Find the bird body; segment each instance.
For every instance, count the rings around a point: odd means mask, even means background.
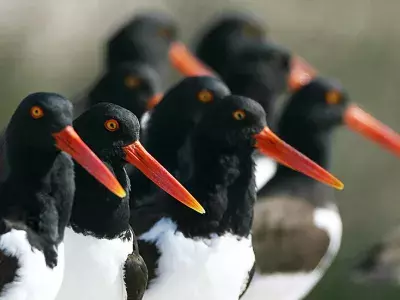
[[[0,280],[0,300],[7,300],[11,299],[15,300],[54,300],[61,285],[64,271],[64,243],[57,244],[56,250],[60,258],[56,266],[50,268],[46,263],[46,259],[44,253],[40,250],[33,247],[28,240],[28,234],[26,229],[18,229],[14,228],[0,235],[0,264],[8,266],[7,270],[1,269],[3,273],[0,278],[5,279],[5,272],[15,271],[12,276],[12,280],[7,282]]]
[[[217,235],[206,238],[189,238],[179,231],[175,222],[169,218],[163,218],[154,225],[151,229],[140,236],[139,240],[156,243],[161,254],[158,259],[157,278],[151,282],[151,288],[145,293],[144,300],[160,299],[160,295],[164,295],[162,299],[208,299],[212,300],[235,299],[242,293],[243,285],[248,279],[248,274],[254,263],[254,254],[252,249],[250,236],[242,237],[226,232],[222,236]]]
[[[63,282],[63,289],[66,292],[61,294],[56,300],[79,299],[95,299],[99,300],[120,299],[127,299],[126,287],[124,280],[124,265],[127,258],[133,251],[133,235],[130,229],[120,235],[112,239],[102,238],[100,239],[90,235],[75,232],[72,228],[67,228],[65,234],[65,249],[66,257],[65,278]]]
[[[321,279],[324,275],[326,270],[331,264],[339,251],[341,243],[342,229],[342,223],[340,215],[336,209],[332,208],[318,208],[314,210],[312,220],[315,227],[326,232],[329,242],[327,249],[315,268],[311,268],[303,270],[300,269],[294,272],[275,272],[268,276],[257,271],[255,273],[253,279],[244,299],[259,300],[271,299],[288,300],[295,300],[302,299],[308,295],[313,288]],[[296,224],[293,224],[292,231],[296,231]],[[301,229],[298,229],[298,234],[301,238]],[[259,209],[256,203],[255,210]]]

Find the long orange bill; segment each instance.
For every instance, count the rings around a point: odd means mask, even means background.
[[[169,52],[169,58],[171,62],[175,69],[176,69],[181,73],[186,76],[212,76],[217,77],[215,73],[203,63],[193,55],[189,49],[181,42],[173,42],[170,47]]]
[[[205,210],[195,198],[172,176],[156,159],[152,157],[140,143],[138,140],[132,144],[124,147],[124,150],[126,155],[125,160],[137,168],[162,189],[176,199],[185,205],[202,214],[204,214]]]
[[[104,164],[90,149],[82,140],[76,132],[71,126],[67,126],[66,128],[59,132],[52,134],[56,141],[56,147],[61,150],[67,153],[78,163],[90,173],[94,177],[116,195],[122,198],[126,197],[126,192],[108,168]]]
[[[387,126],[382,123],[356,105],[350,105],[346,110],[344,116],[344,123],[351,129],[365,137],[379,144],[383,147],[394,153],[395,155],[400,156],[400,135]]]
[[[305,156],[283,141],[277,136],[266,126],[261,132],[255,135],[256,145],[260,152],[274,159],[280,163],[304,174],[316,180],[340,190],[344,188],[343,183],[323,168]]]
[[[303,86],[307,84],[316,76],[317,72],[314,68],[303,59],[298,56],[293,56],[291,62],[291,68],[288,80],[288,85],[291,92],[297,91]]]
[[[156,94],[148,100],[147,105],[147,110],[152,110],[162,99],[164,95],[163,93],[158,93]]]

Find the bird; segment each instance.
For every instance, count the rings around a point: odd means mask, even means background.
[[[152,109],[159,102],[162,97],[162,88],[160,84],[161,79],[157,71],[147,64],[138,62],[134,63],[130,62],[125,62],[109,68],[90,90],[86,92],[75,101],[74,110],[74,116],[80,116],[86,110],[98,103],[104,102],[117,104],[129,110],[137,116],[140,120],[146,112]]]
[[[246,96],[260,103],[266,113],[267,121],[270,127],[275,127],[277,99],[287,91],[289,73],[290,71],[290,63],[292,55],[288,50],[281,46],[271,42],[265,41],[266,42],[254,43],[242,46],[240,50],[228,60],[227,66],[224,67],[225,70],[221,77],[234,94]]]
[[[248,300],[267,299],[296,300],[305,298],[327,271],[340,249],[342,232],[342,222],[333,191],[293,170],[280,165],[275,175],[258,194],[258,200],[254,206],[253,237],[253,246],[256,258],[256,273],[244,299]],[[333,79],[318,76],[291,96],[277,126],[277,133],[281,138],[327,170],[331,167],[331,146],[333,130],[343,124],[359,133],[372,138],[391,150],[398,153],[400,149],[400,137],[395,133],[351,102],[346,91],[340,83]]]
[[[277,119],[279,119],[279,110],[282,106],[283,98],[287,90],[290,67],[290,63],[292,54],[284,48],[269,41],[254,43],[249,43],[241,47],[231,58],[228,62],[221,77],[234,94],[245,96],[257,101],[262,106],[266,113],[267,121],[271,129],[275,129]],[[272,159],[261,154],[255,153],[256,169],[256,182],[257,190],[260,190],[275,174],[277,167],[277,163]]]
[[[168,54],[171,44],[178,39],[178,27],[174,19],[169,15],[163,12],[157,11],[145,12],[136,14],[127,22],[126,22],[115,31],[106,42],[106,64],[107,68],[111,68],[122,63],[128,62],[139,63],[146,63],[156,70],[164,78],[168,69]]]
[[[169,89],[165,94],[161,101],[151,112],[148,123],[142,137],[143,143],[146,148],[164,167],[180,180],[183,176],[182,167],[186,160],[184,154],[185,147],[187,138],[193,130],[204,111],[213,103],[217,102],[230,93],[226,85],[218,78],[206,76],[185,77]],[[133,187],[131,195],[135,200],[135,202],[144,202],[155,193],[158,191],[152,183],[140,172],[133,172],[130,177]],[[182,148],[183,153],[180,152]],[[181,171],[179,175],[179,168]]]
[[[178,26],[171,16],[159,11],[153,11],[151,12],[144,12],[134,15],[133,18],[121,26],[108,40],[106,44],[106,65],[109,68],[124,62],[145,63],[154,68],[160,75],[164,85],[166,84],[165,79],[169,77],[168,74],[170,63],[176,69],[187,76],[196,74],[207,75],[211,74],[211,70],[201,64],[195,56],[179,39]]]
[[[234,12],[227,12],[215,17],[214,21],[203,29],[198,35],[195,49],[195,53],[199,59],[195,65],[191,70],[191,75],[195,75],[197,70],[200,74],[205,74],[208,70],[208,74],[223,77],[228,73],[227,68],[229,68],[232,62],[242,55],[243,51],[249,53],[249,49],[262,45],[274,44],[271,39],[267,34],[266,25],[259,19],[247,13],[238,11]],[[295,91],[307,83],[316,75],[317,71],[303,58],[297,54],[292,53],[290,61],[290,71],[288,79],[288,84],[290,91]],[[190,61],[190,57],[186,60]]]
[[[169,174],[145,149],[139,141],[140,124],[136,116],[128,110],[110,103],[100,103],[93,106],[74,121],[74,126],[79,135],[110,169],[122,185],[127,195],[122,199],[107,191],[87,174],[78,164],[75,169],[76,179],[76,191],[69,224],[66,229],[65,236],[65,269],[63,282],[56,300],[77,299],[141,299],[147,283],[147,271],[146,266],[139,254],[134,233],[129,224],[130,213],[129,200],[130,182],[124,166],[127,162],[133,165],[155,183],[178,200],[199,212],[204,213],[203,208],[174,177]]]
[[[257,44],[266,40],[266,32],[265,25],[259,20],[252,15],[244,12],[234,11],[236,12],[226,12],[213,17],[215,19],[207,23],[208,25],[201,29],[197,36],[197,40],[195,48],[195,53],[199,59],[207,65],[219,75],[226,73],[225,69],[229,66],[229,58],[239,52],[243,46],[250,44]]]
[[[389,283],[398,286],[400,283],[400,277],[398,271],[400,263],[398,254],[400,251],[400,231],[398,227],[388,233],[379,241],[370,246],[365,252],[360,254],[356,260],[356,264],[352,266],[351,275],[351,279],[356,283],[362,284],[381,283]]]
[[[258,101],[263,107],[267,113],[269,127],[274,129],[278,114],[280,104],[277,100],[288,90],[292,93],[309,82],[316,74],[316,70],[301,57],[287,50],[280,45],[275,43],[268,38],[264,24],[253,16],[242,12],[229,12],[221,15],[207,28],[199,36],[195,53],[204,64],[204,68],[210,68],[224,81],[234,94],[246,96]],[[269,158],[256,153],[256,180],[257,190],[261,190],[275,174],[277,167],[276,162]],[[196,70],[202,70],[197,65]]]
[[[238,299],[245,291],[252,276],[254,264],[254,255],[251,244],[251,228],[253,209],[256,196],[252,155],[255,148],[285,164],[332,185],[342,185],[342,183],[278,138],[266,125],[264,110],[258,103],[248,98],[228,94],[222,101],[216,102],[205,112],[191,135],[193,171],[186,184],[189,190],[201,202],[207,213],[201,216],[193,213],[189,210],[174,204],[166,194],[158,195],[145,205],[136,207],[132,212],[131,224],[138,236],[139,250],[149,270],[149,283],[143,299],[202,299]]]
[[[81,139],[72,126],[72,103],[58,93],[38,92],[29,95],[23,99],[12,116],[5,133],[7,155],[6,159],[10,169],[0,187],[0,299],[27,300],[51,300],[55,299],[63,278],[64,264],[64,231],[69,219],[75,191],[74,166],[71,156],[91,176],[98,180],[119,197],[124,197],[125,193],[118,181],[100,160]]]

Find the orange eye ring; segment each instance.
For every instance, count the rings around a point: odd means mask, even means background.
[[[31,114],[32,118],[37,119],[42,118],[44,115],[43,109],[41,107],[37,106],[33,106],[30,111],[30,116]]]
[[[328,91],[325,97],[326,102],[331,105],[334,105],[340,103],[341,99],[341,95],[338,91],[332,90],[333,91]]]
[[[235,111],[234,110],[233,114],[232,114],[235,120],[240,120],[238,121],[245,119],[246,115],[245,111],[240,109]]]
[[[113,132],[118,130],[119,128],[119,123],[118,121],[114,119],[109,119],[111,120],[107,120],[104,124],[105,127],[108,131]]]
[[[141,79],[137,77],[133,76],[126,76],[124,80],[125,86],[131,89],[139,87],[141,84]]]
[[[158,36],[169,39],[170,38],[172,37],[172,33],[170,29],[166,28],[160,28],[158,32]]]
[[[207,103],[212,101],[214,97],[212,93],[209,91],[207,90],[203,90],[199,92],[197,96],[198,100],[204,103]]]

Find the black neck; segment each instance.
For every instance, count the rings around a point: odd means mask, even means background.
[[[252,208],[255,198],[255,188],[252,168],[251,153],[240,153],[231,149],[217,149],[210,143],[201,141],[201,137],[196,137],[193,149],[194,153],[193,158],[193,174],[186,185],[187,188],[202,205],[206,211],[206,215],[201,215],[189,209],[174,201],[170,213],[177,222],[180,230],[185,234],[189,236],[198,236],[207,237],[213,233],[222,234],[226,232],[247,235],[250,230],[252,215]]]
[[[112,193],[88,173],[80,166],[76,164],[75,168],[76,188],[75,199],[72,212],[70,224],[74,231],[79,232],[87,233],[99,238],[107,238],[109,239],[116,238],[129,229],[129,192],[123,200]],[[122,162],[117,162],[110,163],[104,162],[113,172],[115,176],[128,193],[130,189],[130,183]]]
[[[37,149],[26,147],[17,147],[14,149],[7,150],[7,153],[11,170],[11,175],[18,178],[22,181],[28,181],[33,184],[38,184],[42,181],[47,179],[57,157],[60,152],[58,151],[45,151],[41,149]]]

